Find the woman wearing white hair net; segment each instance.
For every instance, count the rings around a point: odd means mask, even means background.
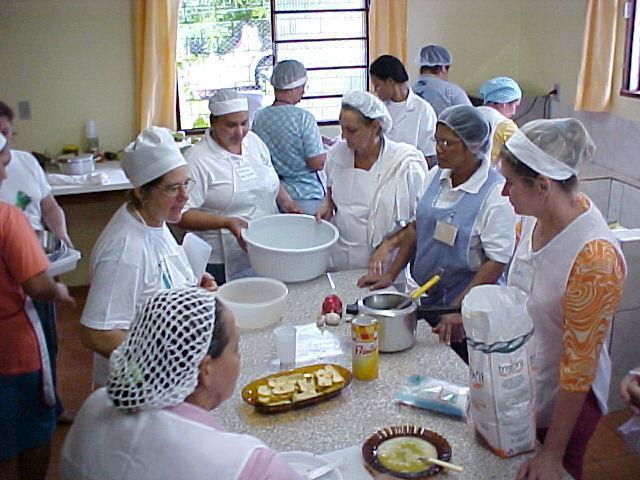
[[[424,191],[427,166],[423,155],[416,147],[391,141],[385,136],[393,124],[385,105],[375,96],[363,91],[351,91],[343,96],[339,120],[343,139],[329,150],[325,170],[327,177],[327,191],[324,202],[316,213],[316,218],[331,219],[341,233],[332,255],[332,269],[345,270],[367,267],[371,253],[384,237],[395,230],[399,222],[414,219],[416,206]]]
[[[233,394],[240,369],[239,338],[232,314],[203,289],[189,288],[157,293],[146,301],[124,342],[113,353],[110,360],[110,373],[107,387],[97,390],[85,402],[65,439],[60,460],[61,478],[72,480],[151,480],[164,479],[181,480],[228,479],[247,480],[302,479],[260,440],[249,435],[226,432],[218,420],[210,413]]]
[[[521,101],[522,96],[522,92],[516,81],[508,77],[501,76],[493,78],[483,83],[479,90],[480,96],[483,100],[484,105],[477,107],[485,116],[490,124],[492,133],[491,138],[491,156],[492,164],[496,163],[502,147],[506,142],[518,129],[516,123],[512,120]]]
[[[247,227],[249,221],[265,216],[278,213],[278,206],[283,213],[301,213],[298,205],[294,202],[281,184],[272,164],[268,148],[258,136],[249,130],[248,102],[234,89],[221,89],[216,92],[209,102],[211,127],[197,145],[186,152],[185,157],[191,168],[191,172],[196,184],[185,207],[185,212],[178,226],[193,231],[213,247],[206,270],[213,275],[220,284],[252,273],[241,230]]]
[[[515,238],[514,231],[516,217],[510,205],[501,194],[503,179],[491,166],[487,154],[489,146],[489,124],[473,106],[459,105],[444,110],[439,117],[435,134],[438,166],[430,170],[425,181],[426,191],[417,208],[416,220],[400,233],[385,240],[372,258],[369,273],[359,280],[359,285],[370,285],[374,289],[387,287],[411,259],[411,274],[418,284],[422,285],[435,274],[442,273],[440,282],[430,290],[425,304],[432,306],[459,306],[467,292],[476,285],[495,283],[502,279],[505,266],[512,256]],[[442,315],[434,331],[466,360],[467,352],[460,314]],[[387,267],[385,262],[388,252],[397,247],[398,251],[391,265]]]
[[[143,130],[125,150],[122,165],[124,171],[134,188],[127,203],[116,212],[97,240],[91,256],[91,284],[81,321],[81,339],[83,344],[94,352],[93,379],[95,385],[104,385],[108,374],[108,359],[111,353],[123,340],[136,313],[146,298],[160,290],[199,285],[212,289],[216,288],[214,279],[208,273],[201,279],[196,279],[182,247],[177,244],[166,223],[177,223],[194,183],[189,174],[189,169],[169,130],[154,126]]]
[[[527,310],[532,320],[538,347],[536,366],[536,418],[539,440],[543,442],[543,450],[521,467],[518,479],[560,479],[562,465],[576,479],[582,478],[582,463],[585,449],[602,413],[606,413],[611,367],[605,340],[612,317],[620,300],[626,269],[624,258],[617,242],[597,208],[586,196],[577,191],[577,174],[580,164],[592,156],[595,147],[583,125],[574,118],[530,121],[508,140],[501,154],[501,168],[506,181],[503,194],[509,198],[516,212],[523,216],[518,245],[509,270],[508,283],[528,293]]]
[[[301,63],[295,60],[285,60],[276,64],[271,79],[275,95],[273,105],[265,107],[257,111],[252,124],[252,129],[268,146],[274,167],[282,183],[291,197],[306,214],[314,214],[324,198],[324,188],[317,173],[324,168],[326,154],[316,120],[311,112],[296,106],[302,99],[307,81],[307,71]]]

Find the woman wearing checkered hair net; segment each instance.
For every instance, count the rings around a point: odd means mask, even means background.
[[[240,368],[239,339],[232,314],[210,293],[198,287],[159,292],[149,298],[134,321],[126,339],[111,355],[109,385],[94,392],[85,402],[65,440],[60,460],[61,478],[93,480],[118,478],[123,480],[192,479],[263,479],[276,478],[301,479],[296,473],[259,440],[252,436],[227,432],[210,413],[233,394]]]
[[[348,270],[368,267],[370,254],[385,236],[397,229],[398,225],[414,217],[417,204],[424,191],[428,167],[423,154],[413,145],[392,141],[387,134],[392,128],[392,119],[382,101],[370,93],[362,91],[350,91],[343,96],[339,120],[343,138],[329,150],[325,170],[327,178],[327,190],[324,201],[316,213],[316,218],[329,220],[339,229],[340,237],[333,250],[331,261],[333,270]]]

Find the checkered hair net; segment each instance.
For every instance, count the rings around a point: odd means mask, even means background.
[[[162,291],[148,298],[133,323],[125,340],[110,356],[110,376],[106,392],[117,408],[125,410],[140,410],[177,405],[195,390],[198,381],[199,365],[210,347],[215,321],[215,297],[204,289],[198,287]]]
[[[479,93],[484,103],[493,103],[504,104],[516,101],[522,98],[522,92],[516,81],[508,77],[503,76],[493,78],[487,81],[480,86]]]
[[[295,88],[304,84],[307,82],[307,71],[303,64],[295,60],[285,60],[277,63],[273,70],[273,72],[270,80],[273,87],[280,90],[287,90]]]
[[[344,94],[342,98],[342,105],[348,105],[356,109],[365,117],[374,120],[379,120],[383,133],[388,133],[391,129],[393,125],[393,121],[386,107],[382,101],[368,92],[357,90],[353,90]]]

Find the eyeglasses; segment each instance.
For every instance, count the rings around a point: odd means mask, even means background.
[[[437,145],[438,145],[444,148],[444,149],[448,149],[452,147],[456,144],[460,143],[460,141],[459,140],[455,140],[451,141],[446,139],[439,139],[435,139]]]
[[[177,184],[171,185],[164,187],[156,187],[161,191],[167,195],[171,197],[176,197],[181,191],[190,192],[194,187],[196,182],[192,179],[188,179],[187,181],[182,184]]]

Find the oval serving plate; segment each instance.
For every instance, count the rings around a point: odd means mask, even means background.
[[[438,434],[423,427],[412,425],[405,425],[401,426],[393,426],[384,428],[371,435],[364,443],[362,447],[362,454],[367,468],[376,472],[389,474],[401,479],[426,480],[439,473],[442,469],[441,467],[433,464],[420,471],[411,473],[394,471],[386,467],[379,461],[378,454],[378,447],[384,442],[394,438],[410,436],[419,438],[432,444],[436,449],[438,453],[438,459],[445,461],[450,461],[451,457],[451,448],[447,440]]]
[[[316,404],[330,399],[340,394],[341,390],[351,383],[352,377],[351,372],[346,368],[336,364],[330,364],[324,363],[305,366],[290,370],[278,372],[255,380],[246,385],[242,390],[241,394],[244,401],[261,412],[266,413],[279,413]],[[284,404],[272,405],[259,402],[258,397],[258,389],[262,386],[268,386],[270,380],[276,380],[282,377],[290,377],[297,374],[301,375],[308,374],[314,375],[318,370],[322,370],[326,366],[330,366],[338,372],[340,376],[344,379],[344,383],[336,384],[319,391],[319,395],[312,398],[296,401]]]

